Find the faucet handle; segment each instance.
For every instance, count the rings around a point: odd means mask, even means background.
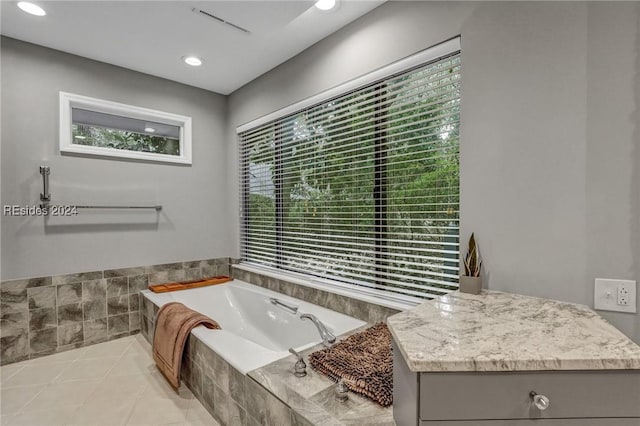
[[[297,377],[303,377],[307,375],[306,370],[306,364],[301,354],[297,352],[292,348],[291,349],[290,347],[289,352],[297,357],[297,360],[294,367],[294,375]]]
[[[335,391],[336,396],[335,394],[337,400],[343,403],[347,401],[348,399],[348,391],[349,391],[343,379],[342,378],[338,379],[338,380],[336,384]]]

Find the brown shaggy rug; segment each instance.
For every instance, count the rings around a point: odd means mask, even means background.
[[[363,331],[350,336],[331,347],[311,353],[308,358],[313,369],[336,381],[341,377],[351,391],[364,395],[384,407],[390,406],[393,401],[393,362],[390,333],[385,323],[379,323]]]

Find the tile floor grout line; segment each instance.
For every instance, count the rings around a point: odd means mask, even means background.
[[[16,374],[25,368],[25,365],[21,365],[23,366],[19,366],[19,368],[10,375],[3,380],[0,381],[0,389],[1,389],[7,386],[5,384],[7,380],[8,380]]]
[[[26,402],[17,410],[13,413],[14,416],[18,414],[21,414],[25,408],[39,396],[48,386],[48,384],[47,384],[43,386],[42,385],[40,390],[35,393],[35,395]],[[34,387],[37,386],[41,386],[39,385],[34,385]]]

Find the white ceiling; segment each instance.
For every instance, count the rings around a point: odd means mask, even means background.
[[[271,1],[93,1],[32,1],[46,9],[47,15],[43,17],[30,16],[18,9],[15,2],[1,2],[1,33],[7,36],[221,93],[228,94],[283,62],[381,4],[385,0],[342,0],[336,10],[323,12],[314,7],[314,0]],[[194,8],[206,11],[250,31],[248,34],[193,11]],[[188,67],[180,58],[193,54],[205,59],[202,67]]]

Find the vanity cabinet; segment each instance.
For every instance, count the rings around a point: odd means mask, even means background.
[[[394,344],[394,416],[398,426],[505,426],[509,425],[518,426],[640,426],[640,370],[542,371],[516,372],[411,372],[398,349]],[[534,402],[534,395],[539,395],[539,409]],[[545,408],[543,395],[549,402]]]
[[[509,293],[484,290],[478,295],[453,292],[389,317],[387,323],[393,338],[394,364],[394,419],[399,426],[640,426],[640,347],[587,306]]]

